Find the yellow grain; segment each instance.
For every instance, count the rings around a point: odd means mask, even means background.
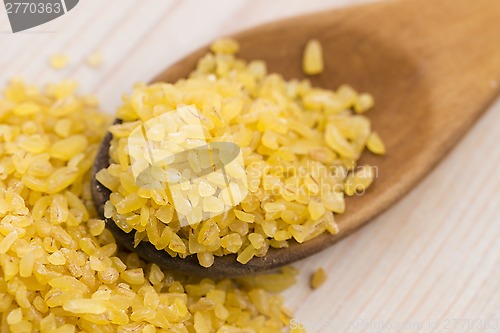
[[[103,58],[101,53],[99,52],[95,52],[87,56],[86,61],[88,65],[94,68],[100,67],[101,66],[103,62]]]
[[[381,155],[385,154],[386,150],[385,146],[382,140],[378,134],[379,133],[373,132],[372,132],[369,137],[367,143],[367,148],[372,152],[375,154]]]
[[[50,57],[50,63],[53,69],[63,69],[68,65],[69,61],[69,59],[67,55],[63,54],[55,54]]]
[[[322,73],[324,69],[323,52],[321,44],[317,39],[313,39],[308,41],[305,47],[303,58],[303,65],[302,63],[304,73],[310,75],[314,75]]]
[[[124,123],[111,126],[112,138],[110,167],[97,173],[97,180],[111,191],[110,199],[105,205],[105,216],[112,219],[126,232],[136,231],[135,244],[148,241],[168,255],[184,257],[196,255],[201,266],[210,267],[221,255],[236,254],[239,262],[246,263],[254,257],[265,256],[270,247],[285,248],[293,241],[303,243],[325,232],[336,234],[338,230],[334,215],[345,213],[346,207],[344,195],[353,195],[358,187],[368,188],[376,176],[362,175],[356,169],[358,160],[366,149],[381,153],[383,145],[371,127],[371,121],[363,114],[375,104],[369,93],[359,93],[346,83],[333,90],[312,87],[310,81],[286,80],[277,74],[268,73],[266,64],[261,61],[246,62],[237,58],[238,42],[223,38],[212,45],[209,53],[202,57],[191,74],[178,82],[135,86],[133,92],[125,98],[116,115]],[[228,162],[223,169],[214,164],[214,155],[188,152],[183,160],[177,160],[178,153],[207,142],[227,142],[239,144],[244,167]],[[310,40],[304,51],[303,66],[306,74],[319,74],[324,68],[322,47],[318,40]],[[152,154],[139,150],[130,136],[142,127],[146,130]],[[178,173],[163,170],[161,164],[174,156],[179,165],[185,164]],[[28,179],[33,188],[44,188],[43,181]],[[179,106],[188,105],[191,112],[181,113]],[[168,118],[179,112],[178,121]],[[202,170],[209,171],[206,176],[198,177]],[[242,191],[241,184],[248,186],[248,191]],[[177,185],[166,184],[165,179]]]
[[[284,272],[258,286],[270,291],[249,294],[253,287],[233,280],[218,281],[182,276],[144,262],[136,255],[119,250],[113,237],[93,208],[90,190],[90,169],[98,146],[110,120],[96,109],[97,103],[88,103],[85,97],[74,95],[74,85],[67,82],[48,86],[46,90],[35,89],[15,80],[7,87],[0,105],[8,101],[16,105],[1,111],[0,128],[0,205],[0,306],[4,314],[1,330],[7,332],[73,333],[77,332],[153,332],[160,331],[197,332],[281,332],[286,330],[289,314],[281,309],[283,302],[274,280],[281,281],[280,287],[289,286],[294,279],[292,272]],[[119,192],[112,194],[114,204],[106,210],[109,215],[138,216],[130,219],[139,226],[160,231],[160,223],[168,251],[185,251],[188,244],[177,233],[179,229],[173,208],[167,205],[168,194],[164,205],[145,208],[152,192],[126,193],[137,189],[128,177],[121,177],[122,166],[99,173],[98,180]],[[224,236],[218,223],[224,224],[219,218],[206,225],[200,238],[207,245],[191,244],[200,254],[200,263],[211,266],[217,247],[224,246],[224,251],[238,252],[243,245],[242,234],[249,233],[249,225],[260,221],[246,211],[235,213],[228,210],[229,218],[237,222],[233,225],[224,227]],[[85,146],[70,143],[75,134],[85,137]],[[245,244],[249,259],[254,251],[252,245]],[[255,312],[257,305],[259,309],[266,309],[265,313]],[[246,283],[254,283],[252,278],[247,278]],[[29,102],[37,105],[21,105]]]
[[[310,280],[311,288],[316,289],[318,288],[325,283],[327,279],[327,275],[324,269],[322,268],[320,268],[316,270],[311,277],[311,282]]]

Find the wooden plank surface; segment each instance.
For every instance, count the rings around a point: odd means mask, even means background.
[[[301,269],[300,282],[286,293],[287,304],[296,311],[296,323],[303,322],[310,332],[500,332],[500,167],[500,103],[495,103],[444,161],[416,188],[396,205],[369,225],[332,248],[296,264]],[[80,92],[94,92],[101,100],[104,109],[111,113],[120,102],[120,96],[138,81],[147,81],[163,68],[184,55],[219,36],[278,18],[364,2],[359,0],[123,0],[82,0],[78,6],[67,15],[27,32],[12,34],[4,10],[0,10],[0,82],[2,86],[13,76],[20,76],[31,82],[42,83],[67,78],[80,80]],[[308,286],[309,275],[318,267],[324,267],[329,275],[329,281],[318,290],[312,292]],[[63,52],[71,58],[67,69],[56,71],[47,66],[50,55]],[[104,62],[100,68],[94,69],[85,64],[85,58],[96,50],[103,54]]]

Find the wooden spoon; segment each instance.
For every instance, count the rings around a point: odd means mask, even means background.
[[[336,89],[341,83],[348,83],[358,90],[373,93],[377,106],[368,113],[374,128],[385,141],[388,153],[382,158],[365,153],[361,161],[378,167],[378,177],[371,188],[364,195],[347,198],[347,213],[335,216],[341,231],[335,236],[325,233],[303,244],[293,243],[287,249],[271,249],[265,257],[252,259],[246,266],[238,263],[234,255],[217,257],[213,266],[207,269],[200,266],[194,255],[186,259],[172,258],[163,251],[157,251],[150,243],[142,242],[137,248],[133,248],[133,233],[126,234],[117,227],[113,221],[107,221],[107,225],[121,244],[148,260],[167,268],[190,274],[214,277],[233,277],[276,268],[306,257],[328,247],[368,222],[393,204],[420,181],[462,137],[500,92],[500,0],[408,0],[382,2],[291,18],[257,27],[234,35],[241,45],[240,57],[247,60],[258,59],[265,60],[270,71],[280,73],[287,79],[304,77],[301,68],[301,59],[304,46],[309,39],[316,38],[323,44],[326,67],[323,74],[309,78],[315,86]],[[194,68],[196,62],[208,49],[204,47],[171,66],[151,81],[173,82],[184,77]],[[93,193],[96,206],[101,216],[110,192],[93,179]],[[93,174],[109,165],[108,149],[111,136],[109,132],[103,142],[93,170]]]

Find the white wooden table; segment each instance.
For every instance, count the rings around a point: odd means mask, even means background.
[[[500,102],[490,109],[444,161],[415,189],[396,205],[368,226],[330,249],[297,264],[302,271],[299,283],[286,293],[287,304],[296,311],[296,320],[305,324],[311,332],[500,332]],[[150,79],[158,71],[189,52],[219,36],[277,18],[362,2],[357,0],[81,0],[79,5],[67,15],[27,32],[12,34],[4,10],[0,8],[0,78],[2,87],[11,76],[20,76],[31,82],[42,83],[71,77],[81,82],[81,92],[93,92],[101,99],[103,107],[111,113],[120,102],[120,95],[130,90],[133,83]],[[318,290],[312,293],[308,286],[308,277],[320,265],[328,271],[329,281]],[[71,63],[65,70],[56,71],[47,66],[50,55],[62,52],[68,54]],[[102,52],[105,61],[98,70],[85,65],[85,58],[94,51]]]

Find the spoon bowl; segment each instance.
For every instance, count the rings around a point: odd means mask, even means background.
[[[412,188],[433,168],[460,139],[498,94],[500,90],[500,2],[487,0],[411,0],[381,2],[287,19],[260,26],[231,36],[240,42],[241,48],[238,56],[246,60],[261,59],[267,63],[269,72],[280,73],[285,79],[304,78],[301,68],[302,51],[307,41],[314,38],[322,42],[326,68],[323,73],[309,78],[314,86],[335,89],[342,83],[347,83],[359,91],[369,92],[374,96],[376,105],[368,114],[376,130],[384,140],[388,154],[380,158],[365,152],[360,162],[376,166],[376,181],[363,195],[346,198],[346,212],[335,217],[340,230],[337,235],[323,234],[302,244],[291,242],[287,249],[270,249],[266,257],[254,258],[244,265],[237,262],[235,254],[216,258],[212,267],[206,268],[200,266],[194,255],[185,259],[173,258],[163,251],[157,251],[151,243],[141,242],[135,249],[133,233],[125,233],[111,220],[105,221],[119,243],[149,261],[155,262],[165,268],[185,273],[210,277],[235,277],[273,269],[293,262],[323,250],[364,225],[393,204]],[[173,82],[187,76],[195,66],[197,60],[209,50],[205,46],[171,66],[150,82]],[[92,188],[96,209],[103,216],[104,204],[109,198],[109,191],[92,176]],[[109,132],[103,141],[93,169],[93,175],[109,165],[109,144],[112,136]]]

